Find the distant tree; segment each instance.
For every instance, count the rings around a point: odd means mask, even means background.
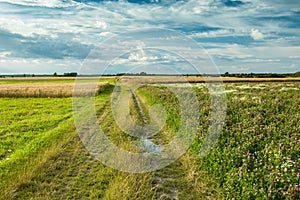
[[[54,72],[53,76],[57,76],[57,72]]]
[[[300,71],[295,73],[294,74],[295,77],[300,77]]]
[[[69,77],[76,77],[77,76],[77,72],[72,72],[68,73],[64,73],[64,75],[62,76]]]

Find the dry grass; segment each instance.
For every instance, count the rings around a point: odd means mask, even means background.
[[[141,76],[128,76],[120,76],[116,78],[120,81],[125,82],[131,81],[130,82],[134,81],[140,83],[182,83],[186,82],[195,83],[202,83],[206,81],[210,81],[221,80],[224,82],[285,82],[300,81],[300,77],[277,78],[248,78],[226,77],[219,77],[197,76]],[[70,82],[77,80],[86,81],[90,80],[111,79],[115,79],[117,76],[91,76],[89,77],[13,77],[15,78],[8,77],[4,78],[0,78],[0,81],[8,81],[8,83],[11,81],[26,81],[32,83],[36,83],[38,84],[45,81],[49,81],[49,84],[55,83],[55,81],[62,81],[60,82],[66,81]]]
[[[76,79],[85,80],[93,80],[106,79],[115,78],[115,76],[89,76],[71,77],[62,77],[56,76],[58,77],[52,77],[46,76],[44,77],[10,77],[0,78],[0,80],[7,81],[12,81],[16,80],[23,81],[36,81],[45,80],[43,81],[52,80],[78,80]]]
[[[72,94],[79,95],[90,95],[100,91],[106,88],[109,84],[106,82],[99,82],[101,83],[97,83],[97,85],[96,90],[89,89],[91,88],[91,84],[96,84],[94,83],[77,83],[76,86],[80,89],[76,89],[76,93],[74,93],[74,83],[51,84],[0,84],[0,97],[15,97],[13,98],[20,97],[70,97],[74,95]]]
[[[151,83],[188,83],[186,82],[193,83],[214,82],[214,81],[233,82],[285,82],[300,81],[300,78],[291,78],[293,77],[287,78],[246,78],[224,77],[215,77],[193,76],[142,76],[121,76],[123,77],[118,77],[118,81],[124,85],[140,84]]]
[[[293,78],[292,77],[286,78],[243,78],[227,77],[222,77],[223,82],[285,82],[300,81],[300,78],[295,78],[297,77]]]

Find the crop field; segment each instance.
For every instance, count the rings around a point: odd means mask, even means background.
[[[0,84],[0,96],[3,97],[72,97],[74,93],[74,83],[63,83],[61,84]],[[76,95],[84,95],[96,93],[104,89],[109,84],[106,82],[102,82],[97,84],[97,86],[95,90],[90,90],[89,87],[90,89],[89,83],[79,83],[82,85],[79,87],[83,89],[80,91],[76,91]]]
[[[119,171],[103,164],[87,151],[76,131],[72,109],[72,100],[71,93],[74,79],[41,80],[11,79],[9,80],[0,80],[0,189],[0,199],[141,199],[300,199],[300,92],[300,82],[295,80],[278,82],[267,81],[263,82],[249,81],[242,82],[232,81],[224,83],[227,99],[226,120],[221,134],[215,146],[206,157],[200,158],[199,153],[210,124],[210,97],[206,85],[200,82],[191,84],[199,102],[200,125],[189,149],[177,160],[168,166],[153,172],[139,173],[130,173]],[[95,110],[99,124],[112,142],[119,147],[131,152],[149,151],[149,145],[156,149],[169,143],[176,134],[180,120],[180,107],[176,97],[161,81],[153,81],[154,84],[145,85],[131,92],[132,96],[128,104],[132,120],[137,124],[142,125],[149,123],[149,107],[155,104],[161,104],[166,112],[166,121],[159,133],[146,140],[126,134],[116,123],[112,109],[111,97],[115,86],[115,79],[102,79],[99,84],[102,88],[95,97]],[[21,87],[51,92],[54,89],[59,95],[27,95],[34,93],[30,89],[22,90],[28,92],[21,95]],[[185,91],[186,83],[173,83],[168,86]],[[8,94],[13,90],[6,86],[16,88],[13,96]],[[6,93],[2,92],[1,88],[5,88]]]

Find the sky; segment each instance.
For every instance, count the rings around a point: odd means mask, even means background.
[[[187,66],[193,58],[193,63],[200,63],[199,60],[204,59],[216,66],[215,72],[244,73],[289,73],[300,71],[300,0],[243,0],[239,1],[221,0],[96,0],[0,0],[0,74],[48,74],[70,72],[89,73],[81,69],[93,60],[97,60],[97,66],[110,63],[116,66],[109,73],[134,71],[134,67],[139,66],[143,69],[152,68],[153,72],[163,69],[152,66],[162,66],[175,67],[179,73],[190,72]],[[211,66],[208,64],[200,69],[200,73],[206,73],[206,67]],[[97,73],[101,72],[95,68],[90,73]],[[195,49],[194,43],[199,44],[199,50]],[[199,54],[206,54],[203,59]],[[131,37],[127,40],[128,32]],[[122,51],[117,48],[123,46]],[[114,60],[111,55],[117,56]],[[122,44],[127,41],[127,46]],[[122,40],[122,43],[114,42]],[[189,53],[185,50],[189,48]]]

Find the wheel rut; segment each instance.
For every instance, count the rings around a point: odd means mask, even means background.
[[[179,190],[176,183],[178,179],[181,179],[184,174],[183,170],[178,161],[175,162],[171,164],[171,165],[159,170],[155,171],[154,174],[153,187],[156,188],[156,199],[171,199],[175,200],[179,199],[178,194],[179,194]],[[154,147],[162,149],[162,139],[155,136],[154,137],[146,138],[141,138],[141,142],[147,144],[142,146],[146,148],[145,150],[148,151],[153,152],[153,149],[146,149],[154,146]],[[144,125],[148,123],[148,120],[145,113],[144,114],[143,108],[138,96],[136,94],[132,89],[131,91],[132,97],[143,124]]]

